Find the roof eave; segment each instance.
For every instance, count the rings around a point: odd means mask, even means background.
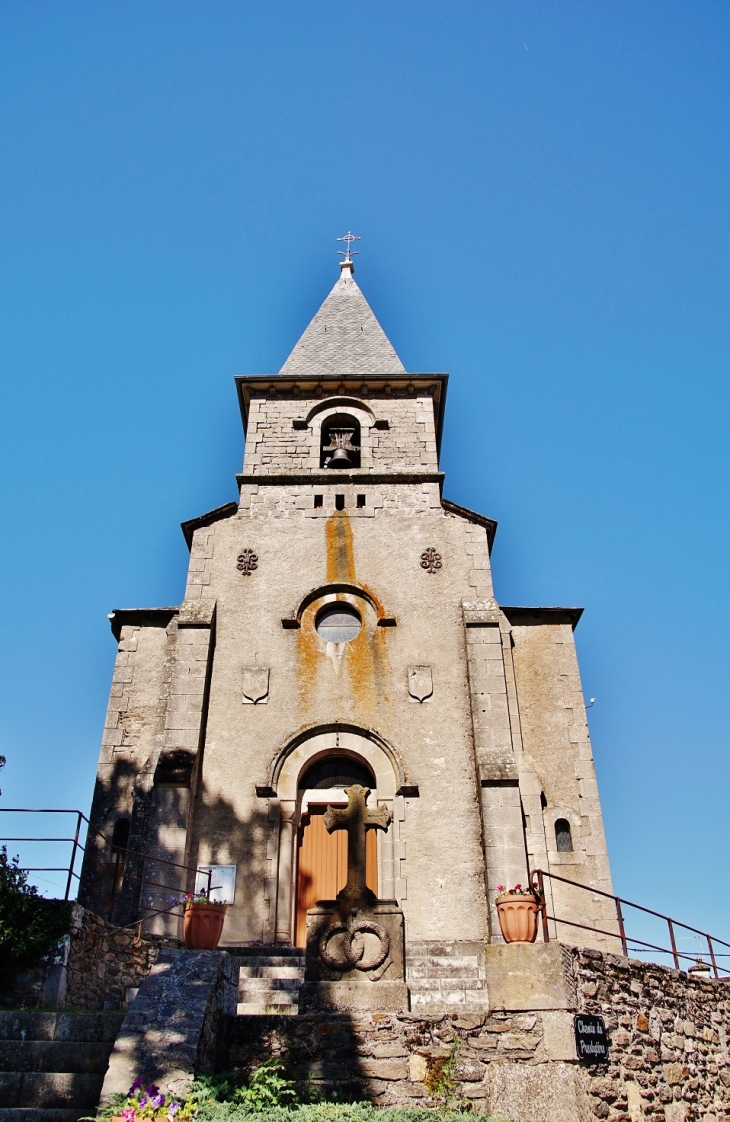
[[[189,549],[191,550],[194,532],[198,529],[209,526],[218,521],[234,516],[238,510],[238,502],[232,501],[210,511],[198,517],[181,523],[181,528]]]
[[[497,522],[469,509],[442,498],[441,503],[442,508],[448,512],[483,527],[487,533],[489,555],[491,555],[493,545],[498,525]]]

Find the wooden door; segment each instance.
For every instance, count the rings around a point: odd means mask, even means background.
[[[327,832],[323,819],[326,805],[310,805],[308,811],[303,817],[298,834],[298,872],[295,941],[295,945],[303,947],[306,941],[306,912],[320,900],[332,900],[347,882],[347,834],[345,830],[338,830],[331,834]],[[377,896],[378,889],[377,870],[377,848],[376,829],[366,831],[366,883]]]

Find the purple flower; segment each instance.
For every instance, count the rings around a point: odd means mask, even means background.
[[[151,1100],[151,1104],[154,1110],[160,1109],[164,1106],[166,1099],[165,1094],[160,1094]]]
[[[130,1095],[134,1094],[143,1084],[144,1080],[140,1075],[132,1084],[128,1093]]]
[[[140,1109],[144,1108],[148,1102],[148,1096],[149,1095],[145,1094],[140,1097],[138,1105]]]
[[[151,1098],[159,1094],[159,1085],[154,1084],[147,1087],[147,1095]]]
[[[175,1114],[179,1111],[181,1104],[177,1101],[171,1101],[168,1108],[168,1119],[173,1122]]]

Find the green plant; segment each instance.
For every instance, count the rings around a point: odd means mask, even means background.
[[[447,1057],[429,1059],[427,1072],[424,1081],[424,1085],[430,1097],[435,1101],[440,1101],[446,1106],[458,1097],[458,1084],[454,1077],[454,1071],[458,1049],[458,1043],[454,1043]]]
[[[34,963],[55,951],[60,940],[69,930],[72,904],[58,900],[47,900],[39,894],[36,888],[28,883],[27,873],[19,867],[18,858],[8,859],[7,849],[4,845],[0,850],[0,983],[8,982],[16,970]]]
[[[207,1104],[201,1106],[194,1122],[474,1122],[475,1114],[471,1108],[460,1110],[441,1105],[433,1107],[418,1107],[382,1108],[367,1102],[339,1103],[325,1101],[314,1104],[305,1104],[271,1107],[256,1111],[240,1102],[208,1100]],[[488,1115],[479,1114],[480,1122],[495,1122]]]
[[[253,1070],[244,1086],[237,1085],[235,1077],[228,1073],[218,1076],[200,1077],[193,1086],[193,1094],[201,1109],[201,1120],[206,1118],[206,1109],[216,1103],[227,1103],[245,1108],[243,1112],[258,1113],[273,1108],[285,1107],[297,1104],[297,1096],[292,1081],[286,1078],[281,1060],[277,1057],[270,1057]]]

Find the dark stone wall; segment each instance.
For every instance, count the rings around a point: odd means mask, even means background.
[[[180,940],[150,935],[139,936],[137,928],[118,930],[93,913],[77,906],[73,916],[67,964],[65,1005],[86,1009],[121,1009],[126,1001],[128,988],[137,989],[149,974],[161,950],[181,948],[182,944]]]
[[[581,1011],[603,1015],[612,1039],[608,1064],[587,1068],[590,1111],[595,1117],[613,1122],[627,1122],[644,1117],[660,1122],[680,1122],[702,1118],[712,1122],[730,1113],[730,1054],[727,1049],[730,1032],[730,981],[705,978],[651,964],[576,948],[572,951]]]

